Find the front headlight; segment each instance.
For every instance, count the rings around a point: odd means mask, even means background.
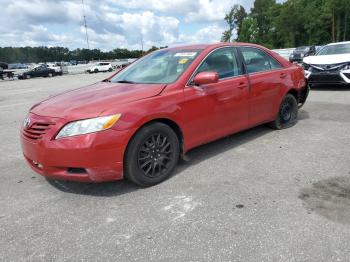
[[[115,115],[107,116],[88,119],[71,122],[65,125],[56,136],[56,139],[73,136],[91,133],[100,131],[105,130],[110,128],[120,119],[121,115],[122,114],[117,114]]]

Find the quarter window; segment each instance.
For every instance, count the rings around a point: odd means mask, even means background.
[[[203,62],[198,69],[197,72],[198,73],[206,71],[213,71],[218,73],[220,79],[241,75],[241,69],[237,61],[233,48],[229,47],[227,48],[221,48],[211,53]]]
[[[282,68],[282,67],[279,62],[269,55],[267,54],[263,51],[257,48],[245,47],[241,47],[241,51],[247,68],[248,73],[252,73],[271,70]]]

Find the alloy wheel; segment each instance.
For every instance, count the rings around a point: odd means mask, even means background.
[[[151,178],[155,178],[160,176],[168,170],[174,160],[174,151],[172,143],[170,143],[169,139],[166,134],[159,133],[155,133],[145,139],[140,148],[138,154],[138,163],[140,170],[142,170],[144,175]]]

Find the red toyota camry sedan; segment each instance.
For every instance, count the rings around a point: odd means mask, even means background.
[[[194,147],[249,128],[266,123],[277,130],[293,126],[297,121],[299,108],[304,104],[308,93],[308,87],[302,68],[289,62],[273,52],[261,46],[243,43],[220,43],[211,45],[195,45],[157,50],[147,55],[103,81],[49,98],[33,106],[21,125],[21,142],[24,156],[31,168],[40,174],[55,179],[94,182],[118,180],[124,177],[141,186],[151,186],[164,180],[172,173],[180,157]]]

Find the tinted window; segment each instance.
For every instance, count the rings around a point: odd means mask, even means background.
[[[218,73],[220,79],[230,77],[237,76],[241,74],[241,71],[236,58],[234,51],[234,49],[230,47],[226,48],[221,48],[211,53],[203,62],[199,68],[198,67],[197,73],[207,71],[214,71]]]
[[[241,49],[247,68],[248,73],[251,73],[265,71],[281,68],[282,67],[279,63],[279,62],[263,51],[257,48],[245,47],[241,47]]]

